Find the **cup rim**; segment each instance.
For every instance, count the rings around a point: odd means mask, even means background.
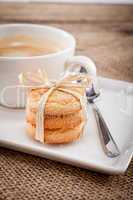
[[[0,56],[0,60],[19,60],[32,59],[32,60],[36,59],[49,58],[61,55],[62,54],[66,53],[74,49],[75,49],[76,45],[76,40],[72,34],[62,29],[54,27],[55,26],[43,25],[27,23],[12,23],[10,24],[2,24],[1,23],[0,28],[5,27],[11,27],[15,26],[20,27],[18,26],[22,27],[25,26],[29,27],[42,28],[42,29],[45,28],[50,30],[54,30],[66,35],[72,40],[72,43],[70,47],[67,47],[55,53],[44,54],[35,56],[11,56],[13,57],[7,56]]]

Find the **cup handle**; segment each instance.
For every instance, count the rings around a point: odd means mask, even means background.
[[[69,58],[66,63],[65,65],[66,69],[68,66],[72,66],[71,65],[76,67],[76,65],[79,66],[79,65],[84,67],[85,66],[87,70],[89,75],[93,77],[96,77],[97,69],[96,71],[96,66],[94,62],[91,58],[84,56],[74,56],[70,58]]]

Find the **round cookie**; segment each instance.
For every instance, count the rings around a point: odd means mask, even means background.
[[[53,130],[56,129],[67,128],[69,127],[70,129],[75,127],[79,125],[84,119],[85,121],[82,111],[79,111],[72,114],[59,116],[57,115],[56,117],[55,115],[53,116],[49,115],[51,116],[45,116],[44,125],[45,129]],[[36,123],[36,113],[33,112],[28,109],[27,108],[26,117],[26,121],[32,124],[33,125],[37,124]]]
[[[84,122],[82,123],[78,126],[73,129],[69,129],[64,131],[59,129],[54,131],[52,131],[45,129],[44,138],[44,142],[48,144],[60,144],[72,142],[80,138],[80,137],[83,132]],[[28,134],[34,139],[35,139],[35,127],[29,123],[27,123],[27,127],[26,129]]]
[[[79,99],[78,99],[73,95],[65,92],[58,89],[57,89],[52,92],[52,93],[49,97],[45,107],[45,115],[65,115],[77,112],[80,110],[81,110],[81,105]],[[41,97],[46,91],[46,89],[35,89],[30,91],[28,95],[27,105],[29,109],[33,112],[37,112],[38,106],[39,101]]]

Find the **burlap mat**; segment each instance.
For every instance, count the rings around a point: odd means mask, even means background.
[[[125,175],[109,176],[91,172],[88,170],[78,168],[63,164],[37,157],[1,148],[0,147],[0,200],[46,200],[84,200],[133,200],[133,160],[130,166]],[[127,75],[126,71],[127,71],[125,67],[121,65],[117,65],[113,68],[106,67],[98,70],[104,75],[110,76],[120,79],[125,78],[129,80],[133,80],[133,72],[131,67]],[[111,71],[118,72],[113,74]],[[118,73],[119,70],[124,73]]]
[[[112,176],[104,175],[89,171],[84,169],[78,168],[63,164],[22,153],[17,152],[0,148],[0,200],[25,200],[29,199],[34,200],[64,200],[62,199],[69,200],[71,199],[76,200],[89,200],[93,199],[98,200],[133,200],[133,161],[130,165],[129,169],[125,175],[119,175]]]

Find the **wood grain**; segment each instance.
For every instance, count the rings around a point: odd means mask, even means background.
[[[106,5],[84,5],[80,4],[76,5],[68,4],[59,4],[27,3],[0,3],[0,23],[24,22],[31,23],[49,24],[57,27],[62,28],[72,33],[76,37],[77,41],[77,54],[89,56],[96,62],[98,69],[99,75],[105,76],[113,78],[118,79],[133,81],[133,6],[129,5],[122,6]]]
[[[8,20],[9,21],[23,21],[47,22],[45,21],[52,22],[69,22],[73,23],[80,22],[86,23],[87,22],[102,22],[117,21],[121,22],[126,21],[132,21],[133,19],[133,6],[126,5],[124,6],[104,5],[98,6],[100,5],[92,5],[76,4],[78,5],[72,4],[55,4],[35,3],[1,3],[0,6],[0,18],[4,21]]]

